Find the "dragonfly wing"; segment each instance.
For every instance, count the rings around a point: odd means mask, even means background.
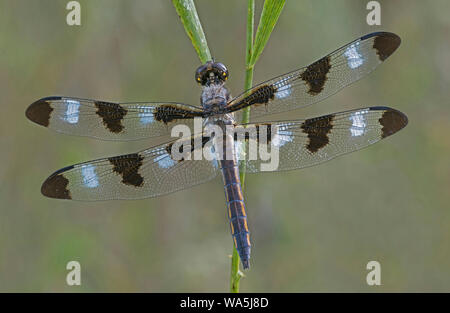
[[[114,103],[95,100],[64,97],[46,97],[31,104],[26,111],[26,116],[33,122],[59,132],[72,135],[85,136],[107,140],[132,140],[169,135],[171,127],[178,124],[182,124],[192,127],[194,117],[203,117],[203,109],[180,103]]]

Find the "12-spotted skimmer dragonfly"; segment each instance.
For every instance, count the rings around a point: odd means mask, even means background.
[[[175,140],[135,153],[101,159],[72,165],[59,170],[46,179],[41,188],[42,194],[50,198],[82,200],[135,199],[164,195],[214,179],[220,171],[224,182],[229,221],[233,238],[244,268],[249,268],[250,250],[250,241],[239,173],[239,164],[245,163],[246,172],[260,172],[261,159],[247,159],[241,155],[242,149],[252,140],[258,143],[263,141],[279,149],[278,171],[302,168],[318,164],[347,153],[363,148],[395,133],[407,125],[407,116],[394,109],[380,106],[353,110],[302,120],[242,124],[237,124],[234,113],[250,106],[251,117],[298,109],[322,100],[363,77],[388,58],[399,47],[401,40],[396,34],[385,32],[379,32],[366,35],[340,48],[308,66],[268,80],[233,98],[225,86],[229,72],[223,64],[210,61],[196,69],[195,79],[202,86],[201,107],[169,102],[117,103],[67,97],[45,97],[31,104],[26,111],[26,115],[31,121],[59,132],[108,140],[132,140],[167,135],[171,126],[182,124],[192,126],[195,117],[202,118],[204,127],[215,125],[222,129],[233,127],[237,132],[245,127],[254,127],[258,136],[254,137],[247,136],[239,137],[228,133],[220,138],[203,132],[185,140],[182,153],[191,152],[204,148],[207,142],[214,138],[211,151],[225,149],[232,157],[194,160],[187,158],[175,158],[173,148]],[[259,131],[264,127],[269,127],[266,132]],[[201,146],[193,144],[198,138]]]

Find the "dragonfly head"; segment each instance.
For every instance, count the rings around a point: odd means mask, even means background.
[[[203,86],[208,86],[212,84],[221,84],[225,82],[228,78],[228,70],[225,65],[219,62],[209,61],[202,65],[196,70],[195,77],[196,81]]]

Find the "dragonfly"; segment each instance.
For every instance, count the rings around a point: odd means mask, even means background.
[[[197,68],[194,79],[201,87],[200,106],[174,102],[150,102],[120,103],[61,96],[45,97],[34,102],[26,109],[26,117],[33,122],[61,133],[115,141],[167,136],[175,127],[182,126],[192,129],[197,121],[201,121],[200,131],[181,138],[173,138],[162,144],[134,153],[94,160],[65,167],[51,174],[42,184],[41,193],[49,198],[93,201],[119,199],[139,199],[164,195],[212,180],[221,174],[223,181],[229,223],[233,240],[244,270],[250,267],[251,241],[240,177],[240,168],[248,173],[261,172],[265,161],[260,155],[252,158],[248,157],[250,147],[267,147],[278,152],[278,163],[270,171],[281,171],[298,169],[315,165],[368,146],[394,134],[406,126],[408,122],[407,116],[398,110],[383,106],[366,107],[312,118],[277,121],[254,122],[254,118],[299,109],[323,100],[365,76],[386,60],[399,47],[401,40],[398,35],[388,32],[374,32],[361,37],[343,46],[309,65],[263,82],[233,98],[225,84],[229,76],[228,68],[224,64],[211,60]],[[237,123],[239,117],[245,108],[249,108],[251,120],[244,124]]]

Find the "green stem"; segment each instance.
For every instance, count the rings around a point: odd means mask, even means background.
[[[286,0],[265,0],[261,17],[256,36],[254,40],[254,16],[255,0],[248,0],[247,29],[246,39],[247,43],[246,52],[245,90],[249,90],[252,86],[254,64],[255,64],[263,50],[278,19]],[[174,6],[178,14],[187,34],[191,40],[194,47],[201,62],[205,63],[211,59],[211,55],[207,43],[193,0],[172,0]],[[239,269],[240,259],[236,249],[234,246],[232,256],[230,290],[232,292],[239,292],[239,287],[240,279],[244,276]],[[242,189],[244,187],[245,181],[246,163],[242,162],[240,165],[240,177]],[[250,111],[250,107],[243,110],[242,124],[249,123]]]
[[[197,13],[195,5],[193,0],[172,0],[174,6],[184,26],[186,32],[188,36],[191,40],[194,47],[202,64],[212,59],[207,43],[206,38]]]
[[[251,60],[253,51],[254,22],[254,10],[255,4],[254,0],[248,0],[247,30],[246,41],[246,66],[245,81],[244,90],[248,90],[252,87],[253,75],[253,65],[249,65]],[[243,275],[239,268],[240,260],[239,255],[235,247],[233,245],[233,251],[231,265],[230,292],[235,293],[239,293],[240,281]],[[240,165],[240,178],[242,189],[244,189],[245,179],[246,163],[242,162]],[[242,123],[244,124],[249,122],[250,112],[250,108],[246,108],[243,110]]]
[[[245,82],[245,90],[249,90],[252,86],[253,76],[253,66],[250,67],[246,69]],[[240,178],[242,189],[244,189],[246,173],[246,164],[247,163],[243,162],[240,165]],[[241,124],[244,124],[249,123],[250,117],[250,107],[246,107],[248,108],[243,109]],[[252,1],[254,0],[250,0],[248,1]]]
[[[248,90],[252,87],[253,75],[253,71],[254,65],[250,63],[252,58],[253,52],[254,23],[254,12],[255,4],[254,0],[248,0],[247,30],[246,41],[246,64],[245,81],[244,90]],[[250,107],[246,107],[248,108],[243,109],[243,113],[241,123],[245,124],[249,123],[250,115]],[[242,162],[240,169],[240,177],[242,188],[244,188],[245,181],[245,177],[246,163]]]

